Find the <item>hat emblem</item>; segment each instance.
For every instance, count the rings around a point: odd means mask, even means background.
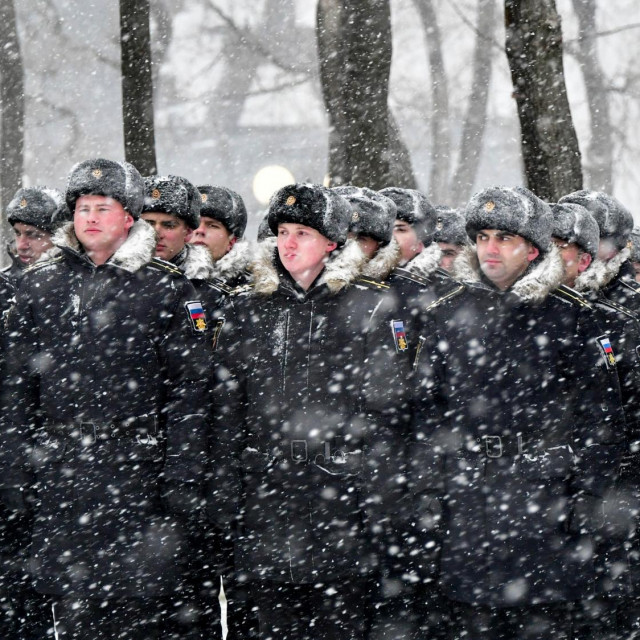
[[[152,199],[156,200],[160,199],[161,195],[159,190],[156,188],[152,191],[151,195]]]
[[[201,199],[202,203],[206,203],[208,199],[208,195],[206,193],[202,193],[201,195]]]
[[[442,219],[438,219],[436,225],[436,230],[438,230],[438,231],[443,229],[443,224]]]
[[[352,222],[357,222],[360,218],[360,214],[356,211],[355,210],[352,214]]]
[[[286,199],[285,204],[285,205],[290,206],[294,204],[295,204],[296,200],[295,196],[291,195]]]
[[[19,205],[21,208],[25,208],[27,206],[27,202],[25,198],[22,198],[20,201]]]
[[[96,178],[100,178],[102,175],[102,170],[98,168],[97,168],[92,171],[92,175]]]
[[[494,210],[495,208],[495,202],[491,201],[489,201],[485,203],[484,207],[487,212],[490,212]]]

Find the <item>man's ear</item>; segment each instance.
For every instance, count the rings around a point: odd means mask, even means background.
[[[328,242],[326,248],[326,252],[329,253],[336,249],[337,247],[337,243],[335,242]]]
[[[587,253],[581,253],[579,258],[578,267],[578,272],[581,273],[585,271],[588,268],[592,261],[592,256]]]
[[[540,253],[539,249],[532,244],[529,244],[529,247],[527,255],[527,259],[530,263],[531,262],[536,259],[539,255]]]
[[[187,228],[187,232],[185,236],[185,243],[189,243],[191,240],[193,236],[195,230],[188,227]]]

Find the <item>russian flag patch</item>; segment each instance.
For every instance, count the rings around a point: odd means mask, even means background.
[[[190,301],[185,303],[185,307],[193,328],[196,332],[200,333],[206,331],[207,328],[206,319],[203,306],[200,301]]]
[[[396,349],[397,352],[402,352],[407,350],[408,348],[407,338],[405,330],[403,321],[399,320],[392,320],[391,323],[392,330]]]
[[[616,365],[615,357],[611,343],[608,335],[597,337],[596,340],[602,352],[607,368],[611,367]]]

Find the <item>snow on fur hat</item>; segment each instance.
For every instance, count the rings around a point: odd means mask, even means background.
[[[71,212],[74,213],[76,201],[79,197],[86,195],[99,195],[112,198],[119,202],[126,211],[135,219],[139,218],[144,202],[144,183],[142,177],[134,166],[126,162],[117,162],[99,158],[84,161],[76,164],[71,170],[68,180],[65,196],[66,202]]]
[[[493,229],[507,231],[513,234],[518,235],[530,242],[542,252],[548,252],[551,247],[552,212],[549,206],[525,187],[498,187],[487,188],[473,195],[465,209],[466,227],[467,233],[474,243],[477,233],[483,229]]]
[[[341,196],[330,189],[320,185],[298,183],[283,187],[274,194],[270,202],[268,218],[269,226],[273,233],[277,236],[279,223],[294,223],[308,226],[316,230],[329,240],[335,242],[340,246],[346,242],[349,225],[352,213],[349,203]]]
[[[598,224],[586,208],[580,205],[567,202],[550,204],[553,216],[552,231],[552,236],[559,238],[567,242],[576,244],[587,253],[593,257],[597,256],[599,241],[599,229]]]
[[[173,215],[184,221],[189,228],[197,229],[200,223],[201,196],[194,185],[183,177],[171,175],[167,176],[150,176],[144,178],[145,188],[145,197],[142,213],[151,212],[159,212]]]
[[[371,237],[382,245],[388,245],[393,237],[393,228],[397,213],[397,208],[393,200],[371,189],[352,186],[339,186],[332,189],[348,201],[352,209],[352,216],[348,231],[357,235]]]
[[[622,249],[626,246],[633,228],[633,216],[617,199],[603,192],[580,190],[562,197],[558,203],[573,203],[583,206],[590,212],[597,222],[600,232],[600,238],[612,240],[617,249]]]
[[[640,262],[640,227],[635,227],[632,231],[630,238],[630,260],[633,262]]]
[[[393,200],[397,208],[397,218],[406,222],[416,228],[417,234],[420,240],[426,244],[431,243],[437,216],[434,206],[429,201],[424,194],[417,190],[391,187],[380,190],[379,193]]]
[[[446,206],[436,206],[437,217],[433,239],[434,242],[440,242],[460,245],[464,245],[468,244],[468,238],[465,227],[465,219],[463,213],[459,210],[450,208]]]
[[[200,215],[212,218],[221,222],[232,235],[239,239],[243,237],[247,224],[248,217],[246,207],[242,198],[239,194],[232,190],[225,187],[206,185],[202,185],[197,187],[201,195],[201,204]]]
[[[48,233],[53,233],[58,226],[71,219],[71,214],[61,191],[44,187],[36,186],[20,189],[15,193],[6,210],[7,219],[10,224],[21,223],[34,226]]]

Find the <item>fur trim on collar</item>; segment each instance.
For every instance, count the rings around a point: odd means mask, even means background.
[[[180,267],[184,272],[186,277],[190,280],[211,280],[214,276],[214,266],[207,248],[199,245],[186,245],[187,253],[185,260]]]
[[[440,261],[442,257],[442,251],[437,243],[434,242],[428,246],[419,254],[412,259],[404,268],[412,273],[427,279],[439,268]]]
[[[213,262],[214,276],[223,280],[230,280],[236,278],[249,268],[250,263],[255,253],[256,249],[253,243],[243,240],[238,240],[233,246],[230,251],[214,263]]]
[[[401,259],[401,250],[396,240],[392,238],[391,242],[387,245],[379,249],[372,259],[367,262],[364,267],[361,275],[378,280],[386,280],[389,275],[398,265]]]
[[[350,238],[341,249],[334,250],[323,271],[317,286],[325,284],[332,293],[336,293],[353,283],[359,276],[366,259],[357,242]],[[268,238],[258,244],[254,259],[251,263],[250,268],[253,278],[254,291],[258,294],[266,296],[272,295],[278,288],[280,281],[275,264],[275,254],[277,250],[277,243],[275,238]]]
[[[153,228],[143,220],[137,220],[133,225],[126,240],[106,263],[119,267],[132,273],[137,271],[143,266],[151,261],[155,252],[156,237]],[[82,250],[74,231],[73,222],[68,222],[58,229],[52,237],[53,248],[46,252],[39,260],[46,260],[61,254],[63,248],[78,253]]]
[[[629,258],[630,250],[626,247],[610,260],[605,262],[596,258],[586,270],[579,275],[576,279],[574,288],[578,291],[582,292],[589,291],[597,291],[603,288],[611,282],[618,274],[623,263]]]
[[[558,249],[554,245],[550,250],[536,266],[529,270],[513,284],[509,291],[526,302],[539,302],[546,298],[548,294],[562,284],[564,277],[564,264]],[[454,261],[452,277],[463,282],[482,282],[476,251],[474,247],[466,247]]]

